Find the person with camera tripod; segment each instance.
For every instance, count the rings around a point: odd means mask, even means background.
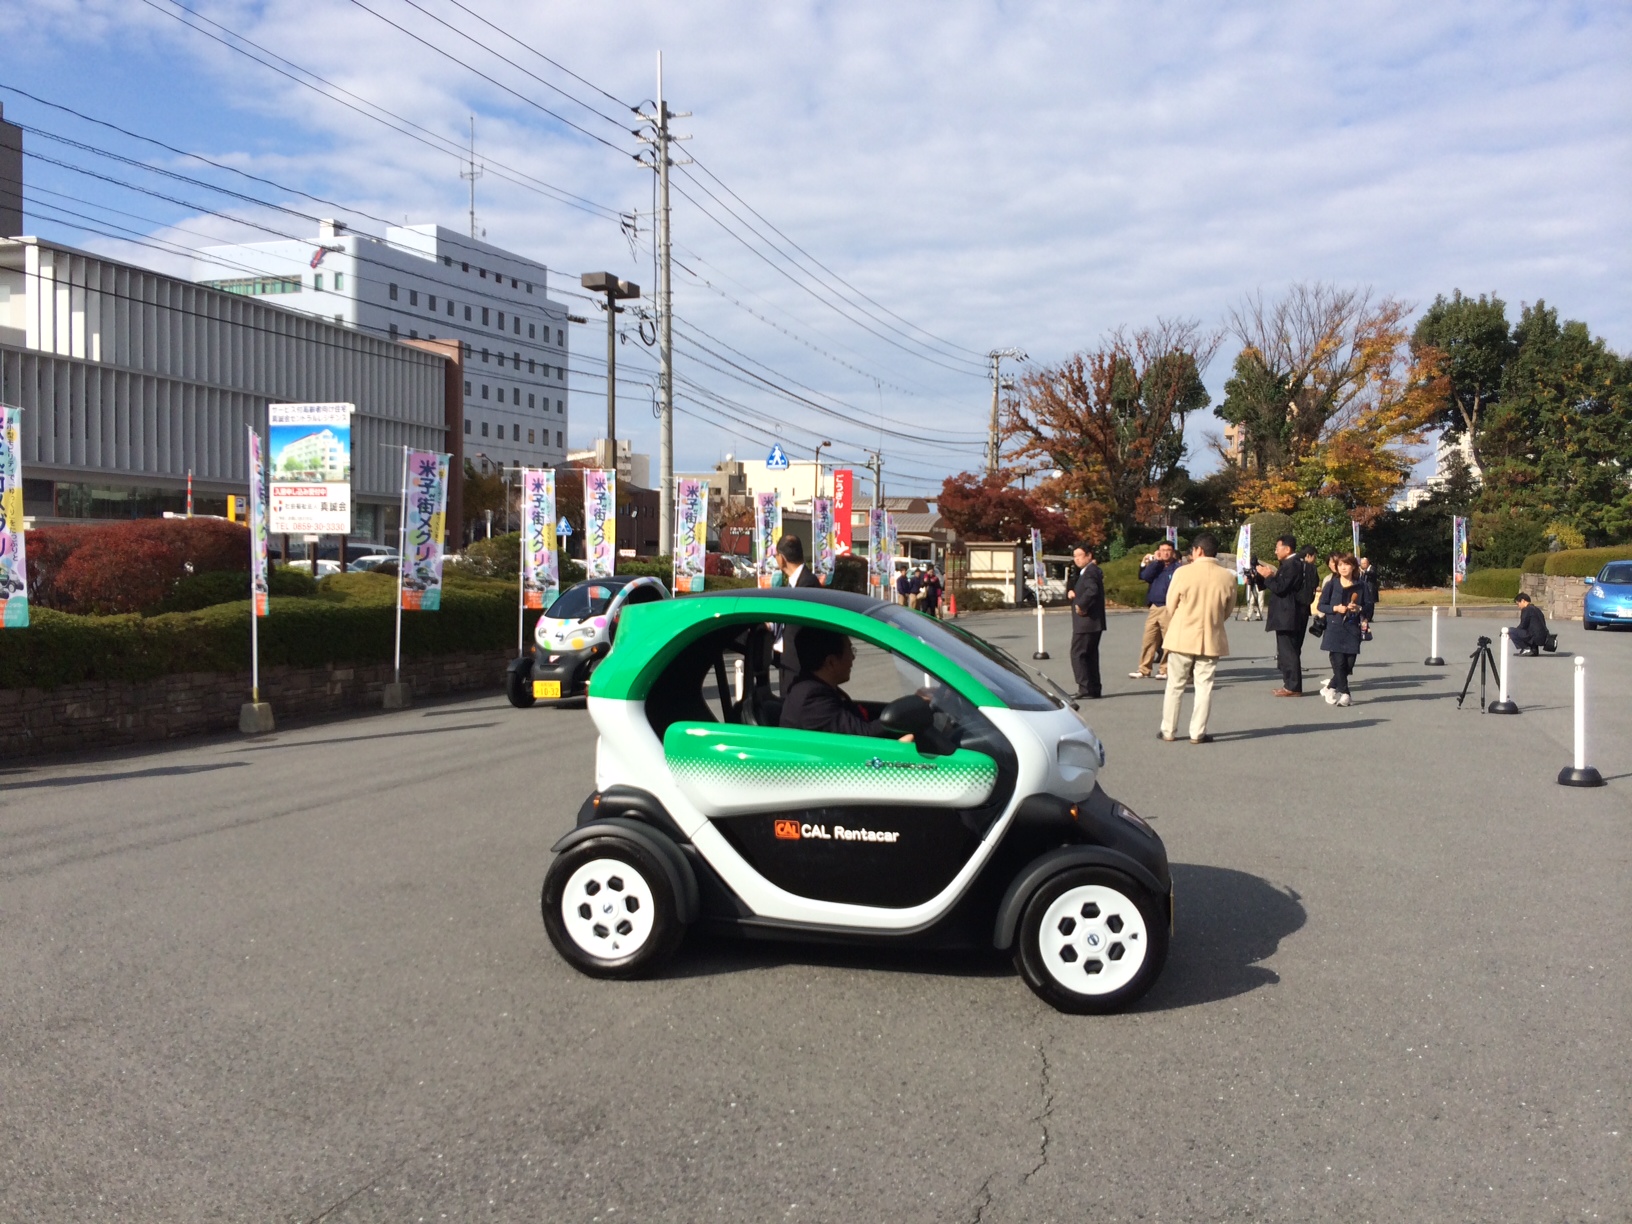
[[[1322,690],[1327,703],[1346,707],[1352,704],[1349,681],[1375,606],[1369,585],[1359,575],[1358,563],[1352,554],[1343,554],[1336,557],[1334,571],[1322,588],[1317,612],[1326,620],[1320,647],[1328,652],[1332,668],[1330,683]]]

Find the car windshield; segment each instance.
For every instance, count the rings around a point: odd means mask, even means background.
[[[574,586],[562,593],[545,614],[548,618],[560,620],[575,619],[604,613],[620,587],[604,583],[586,582]]]
[[[1632,584],[1632,562],[1619,562],[1606,565],[1599,575],[1599,582],[1619,584]]]
[[[903,630],[950,659],[972,675],[1014,710],[1049,710],[1063,708],[1063,703],[1038,685],[1013,658],[996,646],[960,628],[895,605],[886,605],[869,614]]]

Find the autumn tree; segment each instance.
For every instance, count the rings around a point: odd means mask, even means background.
[[[937,502],[939,513],[965,540],[1016,541],[1028,538],[1033,526],[1041,530],[1046,548],[1063,549],[1075,542],[1071,524],[1065,515],[1053,508],[1038,493],[1012,487],[1015,473],[1000,471],[984,475],[961,473],[945,480]]]
[[[1435,413],[1449,393],[1438,350],[1410,353],[1404,323],[1410,307],[1394,299],[1372,300],[1369,291],[1299,284],[1275,303],[1253,295],[1229,313],[1229,328],[1243,346],[1217,416],[1246,429],[1247,471],[1234,494],[1239,511],[1290,510],[1309,496],[1339,499],[1364,520],[1374,519],[1406,479],[1413,463],[1407,448],[1422,442]]]
[[[1200,375],[1218,348],[1219,335],[1203,332],[1197,321],[1163,321],[1135,332],[1116,331],[1097,348],[1076,354],[1058,366],[1033,371],[1022,380],[1021,393],[1006,417],[1006,436],[1018,460],[1037,460],[1061,474],[1040,487],[1039,494],[1063,505],[1072,528],[1088,538],[1102,540],[1110,529],[1124,533],[1141,522],[1153,521],[1164,504],[1164,488],[1179,470],[1185,454],[1184,417],[1211,402]]]
[[[1445,399],[1435,412],[1434,422],[1449,434],[1466,436],[1474,479],[1482,479],[1482,464],[1479,457],[1482,428],[1487,410],[1499,400],[1505,371],[1516,350],[1505,313],[1505,303],[1494,295],[1469,298],[1456,289],[1450,299],[1440,295],[1416,323],[1411,342],[1414,357],[1431,359],[1434,350],[1442,357],[1442,368],[1447,380]]]

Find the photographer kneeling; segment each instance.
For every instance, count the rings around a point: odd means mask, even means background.
[[[1548,629],[1545,617],[1540,608],[1533,604],[1528,594],[1522,591],[1514,598],[1520,609],[1520,617],[1518,627],[1509,631],[1509,640],[1516,653],[1523,655],[1526,651],[1533,656],[1539,655],[1539,651],[1544,648],[1550,651],[1556,649],[1556,641]]]

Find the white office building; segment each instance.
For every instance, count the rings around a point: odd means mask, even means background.
[[[269,302],[389,339],[456,339],[463,347],[463,454],[478,470],[559,465],[566,460],[569,418],[567,307],[547,298],[547,266],[434,225],[389,227],[383,239],[351,231],[339,221],[322,221],[315,241],[283,240],[208,248],[197,256],[192,279],[230,293],[267,298]]]

